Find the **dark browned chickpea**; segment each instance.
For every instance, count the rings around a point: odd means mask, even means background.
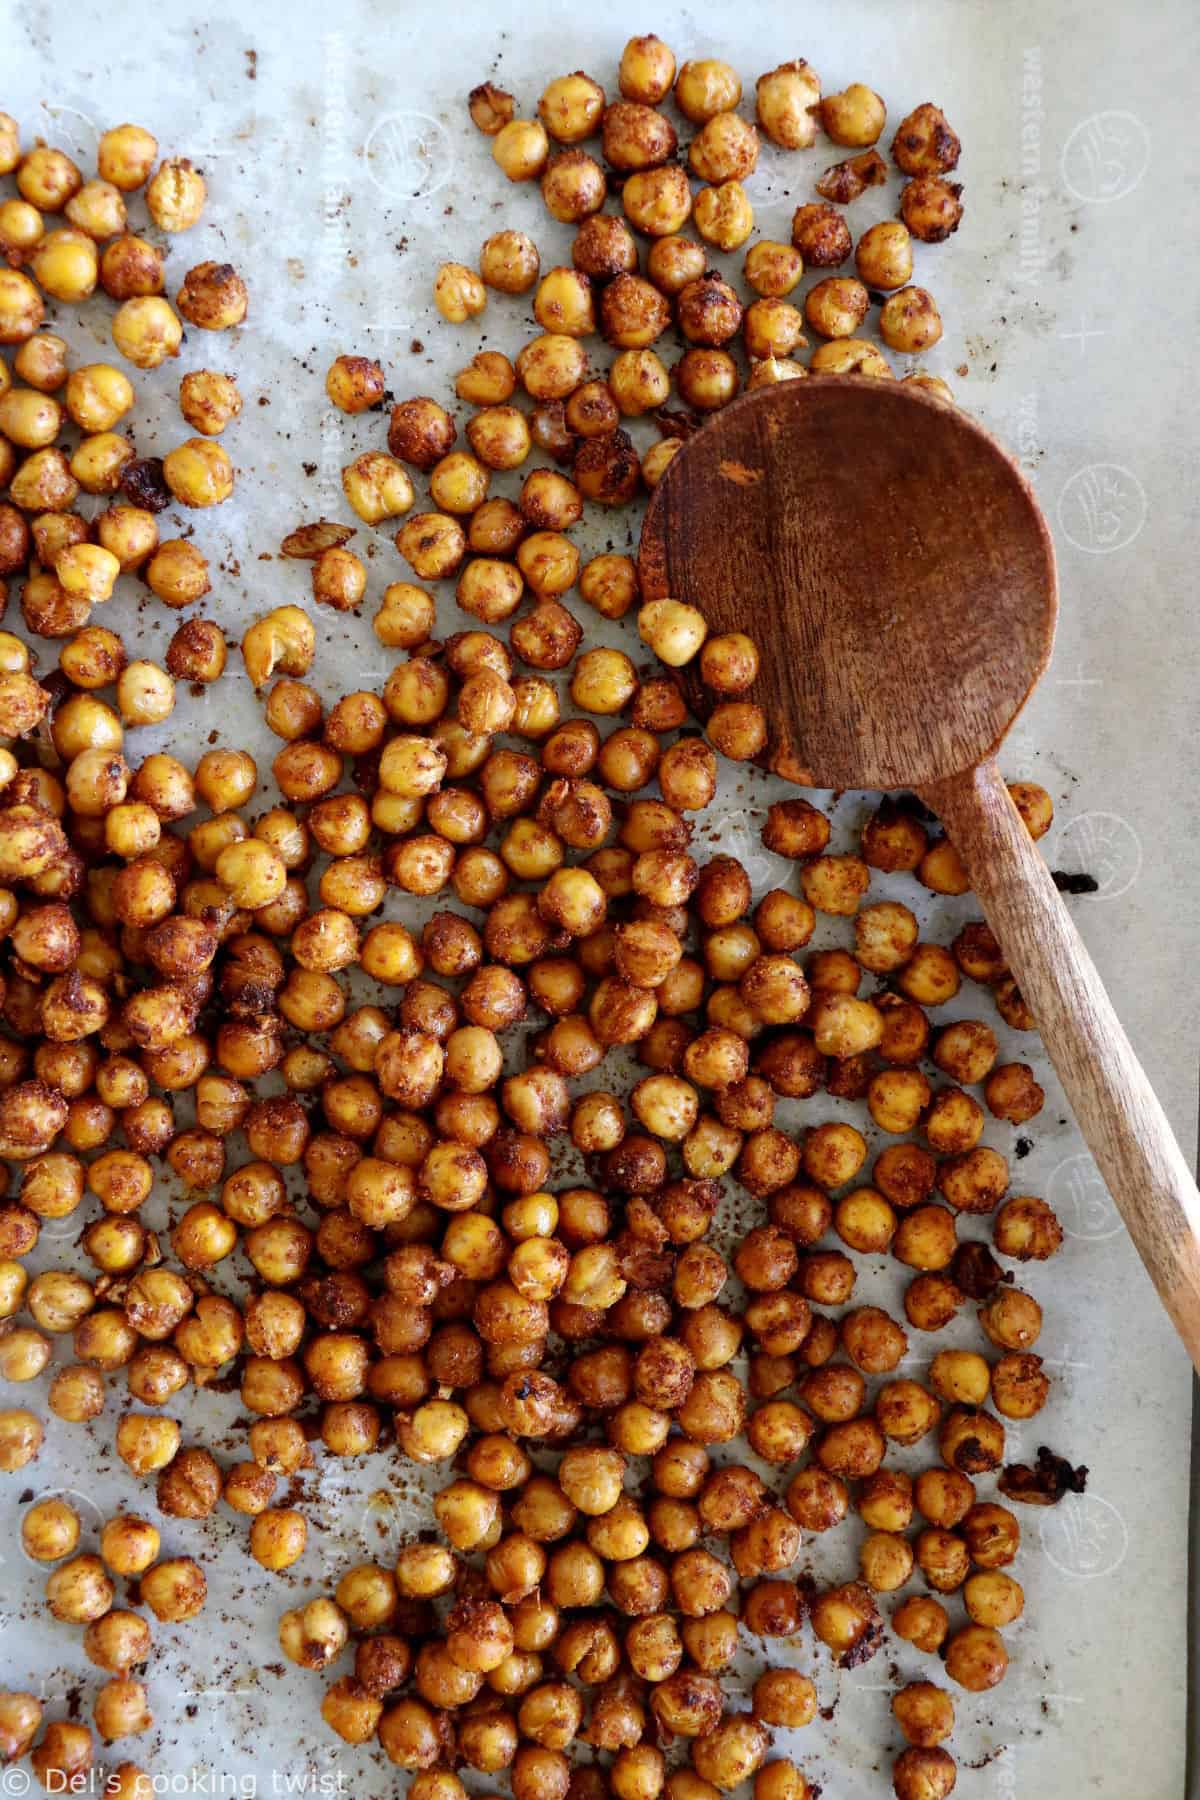
[[[911,235],[926,243],[941,243],[956,231],[962,218],[961,185],[944,180],[940,175],[927,174],[918,176],[908,182],[902,192],[900,203],[901,216]]]
[[[942,110],[931,102],[925,102],[901,119],[891,146],[892,155],[899,168],[910,176],[944,173],[956,168],[961,152],[960,141],[950,127]]]
[[[1045,1101],[1044,1091],[1034,1077],[1032,1069],[1027,1064],[1009,1063],[994,1069],[987,1078],[984,1089],[984,1096],[989,1111],[995,1116],[1015,1125],[1023,1124],[1040,1113]]]
[[[792,219],[792,243],[802,256],[807,268],[829,268],[839,266],[848,259],[853,248],[853,240],[845,217],[834,206],[821,202],[808,202],[797,208]]]

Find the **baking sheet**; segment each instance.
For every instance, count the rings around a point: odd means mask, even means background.
[[[166,2],[119,10],[85,0],[68,8],[0,8],[4,106],[35,132],[88,158],[99,126],[132,117],[204,168],[213,196],[207,217],[170,251],[169,285],[206,255],[234,260],[252,288],[248,327],[214,344],[191,332],[179,369],[209,364],[236,372],[248,404],[225,440],[240,469],[235,501],[196,523],[215,570],[210,609],[234,638],[243,618],[306,591],[306,570],[271,559],[282,534],[304,516],[341,515],[340,466],[384,437],[381,420],[329,414],[320,379],[338,350],[380,355],[394,393],[443,393],[479,335],[446,327],[427,302],[433,266],[506,223],[531,230],[549,267],[570,235],[546,220],[536,193],[509,188],[465,119],[464,91],[493,73],[528,109],[552,74],[583,66],[611,88],[625,36],[654,28],[684,55],[725,54],[751,85],[762,68],[804,54],[832,89],[864,79],[886,96],[891,121],[927,97],[941,102],[964,139],[965,226],[945,250],[918,246],[917,275],[939,298],[947,335],[925,362],[1022,457],[1056,533],[1064,603],[1055,662],[1005,752],[1005,771],[1044,780],[1059,810],[1046,850],[1053,866],[1096,881],[1072,909],[1185,1145],[1197,1135],[1195,676],[1198,636],[1191,594],[1196,428],[1189,355],[1195,324],[1189,157],[1196,16],[1187,5],[892,4],[855,1],[802,21],[755,1],[712,10],[464,1],[451,12],[346,0],[337,9],[259,8],[241,18]],[[961,1794],[1180,1794],[1185,1762],[1190,1375],[1053,1085],[1014,1185],[1052,1200],[1069,1232],[1060,1257],[1020,1278],[1047,1304],[1042,1350],[1057,1380],[1051,1404],[1033,1425],[1009,1434],[1025,1452],[1046,1441],[1092,1469],[1088,1493],[1044,1514],[1024,1511],[1026,1618],[1010,1634],[1014,1668],[991,1696],[957,1696]],[[165,1545],[203,1558],[212,1596],[200,1625],[155,1629],[151,1738],[118,1746],[180,1792],[387,1794],[396,1776],[375,1752],[342,1746],[316,1717],[321,1681],[282,1663],[274,1631],[282,1609],[329,1587],[347,1564],[388,1553],[421,1518],[417,1481],[382,1455],[349,1466],[328,1460],[312,1484],[309,1551],[284,1577],[269,1577],[244,1554],[244,1522],[222,1509],[206,1524],[167,1521]],[[40,1609],[41,1572],[22,1559],[15,1528],[28,1494],[68,1488],[91,1522],[125,1502],[155,1510],[110,1451],[118,1400],[87,1434],[53,1421],[39,1462],[0,1487],[0,1680],[43,1691],[50,1718],[89,1708],[96,1683],[72,1631]],[[862,1670],[836,1678],[808,1640],[772,1653],[812,1670],[829,1713],[791,1745],[811,1778],[849,1800],[887,1791],[892,1674],[912,1678],[924,1660],[894,1642]],[[271,756],[247,685],[234,664],[216,693],[185,700],[166,737],[195,754],[213,731]],[[714,831],[767,884],[790,874],[756,839],[771,784],[738,771],[724,786]],[[389,662],[364,621],[325,618],[315,679],[327,695],[382,679]],[[749,189],[761,226],[778,237],[830,150],[790,158],[768,151]],[[172,373],[138,379],[138,449],[162,451],[181,435]],[[242,1440],[237,1397],[206,1394],[182,1412],[186,1435],[233,1461]],[[178,621],[125,584],[109,615],[155,655]],[[483,324],[491,344],[514,351],[528,328],[525,303],[492,299]],[[75,1219],[44,1233],[38,1262],[77,1260]],[[83,358],[103,355],[104,326],[75,321],[63,328]],[[813,1548],[817,1576],[850,1566],[854,1537]],[[881,1265],[859,1277],[862,1298],[896,1301],[897,1276]],[[850,848],[864,801],[849,795],[837,806],[835,848]],[[404,571],[381,532],[370,592]],[[589,552],[626,533],[626,515],[580,537]],[[857,227],[890,209],[878,193],[855,204]],[[178,1198],[164,1183],[146,1219],[164,1223]],[[980,1010],[969,993],[948,1014]]]

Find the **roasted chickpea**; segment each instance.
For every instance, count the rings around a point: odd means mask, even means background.
[[[942,110],[931,102],[925,102],[901,120],[891,146],[893,158],[904,173],[912,176],[945,173],[956,167],[961,151],[960,141],[951,129]]]
[[[545,128],[539,120],[510,119],[493,139],[492,157],[510,181],[516,182],[536,179],[542,174],[549,156],[549,139]]]
[[[133,192],[148,179],[158,152],[158,145],[152,133],[139,126],[127,123],[107,129],[100,137],[97,148],[97,164],[100,176],[123,192]]]
[[[771,141],[787,149],[807,148],[815,142],[817,113],[821,97],[820,82],[814,70],[802,58],[780,65],[774,70],[759,77],[756,86],[756,115],[760,126]]]
[[[19,344],[31,337],[41,324],[44,314],[44,305],[38,289],[30,278],[17,269],[5,268],[0,270],[0,344]]]
[[[433,290],[434,302],[439,312],[450,324],[461,324],[483,312],[486,304],[486,289],[479,275],[464,264],[448,262],[441,265],[435,278]]]
[[[634,229],[652,238],[672,237],[680,231],[694,211],[692,195],[685,171],[676,164],[669,163],[661,166],[640,167],[626,179],[621,193],[623,211]],[[721,222],[710,203],[709,214],[714,231],[720,230]]]
[[[124,357],[138,368],[151,369],[158,367],[163,361],[178,354],[182,338],[182,329],[178,317],[167,302],[158,295],[145,295],[126,299],[113,318],[111,327],[113,342]]]
[[[908,182],[901,194],[900,206],[902,219],[912,236],[929,243],[941,243],[957,230],[963,211],[960,184],[948,182],[937,175],[919,175]]]

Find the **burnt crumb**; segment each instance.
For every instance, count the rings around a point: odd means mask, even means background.
[[[245,72],[247,79],[253,81],[257,79],[257,72],[258,54],[256,50],[251,48],[244,51],[246,66]]]
[[[79,1686],[73,1686],[67,1692],[65,1697],[68,1715],[73,1720],[77,1720],[81,1717],[83,1708],[83,1689]]]
[[[1010,1464],[1005,1466],[998,1480],[999,1492],[1016,1502],[1034,1505],[1056,1505],[1067,1492],[1081,1494],[1086,1491],[1088,1471],[1086,1464],[1075,1467],[1045,1446],[1038,1446],[1036,1465]]]
[[[1026,1137],[1021,1137],[1016,1140],[1014,1147],[1014,1155],[1018,1160],[1022,1160],[1029,1155],[1034,1147],[1033,1140]]]
[[[662,438],[676,437],[685,440],[701,428],[704,422],[703,418],[693,412],[661,408],[655,410],[651,416]]]
[[[856,1642],[838,1658],[839,1668],[850,1669],[861,1666],[872,1658],[882,1643],[884,1634],[883,1620],[874,1620],[867,1628]]]
[[[32,1488],[25,1488],[20,1494],[18,1503],[21,1505],[27,1505],[34,1499],[36,1490]]]
[[[304,461],[301,466],[306,476],[310,478],[316,475],[319,466],[315,463]]]
[[[415,337],[411,340],[409,348],[411,354],[416,355],[423,353],[425,346],[422,340]]]
[[[165,481],[163,459],[155,457],[136,459],[127,465],[121,478],[121,489],[131,504],[156,514],[164,510],[171,502],[172,497]]]
[[[1084,872],[1072,873],[1061,870],[1053,870],[1052,877],[1056,888],[1061,892],[1073,895],[1091,894],[1099,891],[1099,882],[1095,877]]]
[[[956,1286],[970,1299],[984,1301],[991,1297],[1000,1284],[1014,1282],[1013,1272],[1005,1272],[985,1244],[978,1241],[967,1241],[960,1244],[953,1257],[950,1267],[950,1275]]]
[[[982,1755],[979,1759],[971,1762],[964,1762],[961,1766],[973,1770],[984,1769],[1006,1753],[1006,1746],[998,1745]]]
[[[189,1719],[197,1717],[198,1709],[196,1703],[189,1703],[184,1707],[185,1714]]]

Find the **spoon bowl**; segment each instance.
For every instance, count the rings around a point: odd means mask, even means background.
[[[717,414],[675,456],[649,503],[641,541],[639,574],[645,599],[677,597],[701,607],[713,632],[747,630],[765,651],[753,699],[768,719],[767,767],[806,786],[888,788],[921,785],[972,767],[994,753],[1050,658],[1058,606],[1053,543],[1025,477],[998,444],[960,409],[921,389],[857,376],[788,381],[748,393]]]

